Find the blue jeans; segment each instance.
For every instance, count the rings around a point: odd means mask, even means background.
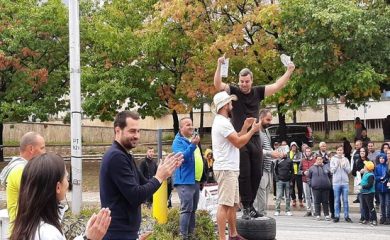
[[[180,199],[180,233],[183,237],[187,237],[194,232],[195,226],[195,213],[197,209],[199,198],[199,183],[194,184],[182,185],[177,185],[176,188],[178,195]]]
[[[280,212],[280,206],[281,200],[283,196],[286,196],[286,207],[285,211],[288,212],[290,211],[290,182],[288,181],[279,181],[281,180],[277,181],[276,186],[277,191],[276,202],[275,210],[278,212]]]
[[[381,213],[381,217],[386,219],[390,220],[390,192],[385,192],[387,193],[381,192],[379,192],[380,203]]]
[[[344,214],[344,218],[348,218],[349,216],[348,194],[349,190],[349,185],[347,184],[343,185],[333,185],[334,196],[335,206],[335,216],[336,218],[340,218],[340,213],[341,205],[340,197],[342,194],[343,202]]]

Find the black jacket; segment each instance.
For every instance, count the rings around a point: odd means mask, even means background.
[[[290,181],[294,172],[293,167],[293,163],[291,159],[287,157],[288,158],[282,159],[278,159],[275,164],[275,171],[276,181]]]
[[[156,173],[157,169],[157,165],[155,161],[152,159],[147,158],[149,157],[145,157],[145,158],[141,163],[139,167],[140,171],[145,178],[148,179],[152,178]]]
[[[160,186],[159,181],[154,177],[148,180],[144,178],[137,168],[133,158],[118,142],[114,141],[112,145],[103,156],[100,171],[100,194],[101,206],[105,208],[108,207],[111,211],[111,222],[104,239],[137,239],[141,221],[141,203],[148,199],[157,191]]]

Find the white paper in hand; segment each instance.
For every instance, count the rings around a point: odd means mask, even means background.
[[[230,58],[227,58],[225,59],[223,64],[221,64],[221,77],[228,77],[229,60],[229,59]]]
[[[281,60],[281,61],[286,68],[292,61],[291,62],[291,57],[285,54],[283,54],[280,56]]]

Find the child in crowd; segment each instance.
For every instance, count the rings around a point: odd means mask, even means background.
[[[362,206],[364,210],[364,219],[362,223],[362,224],[366,224],[370,222],[371,226],[376,226],[377,224],[377,220],[376,211],[374,206],[375,184],[375,177],[373,173],[373,172],[375,168],[374,163],[370,161],[366,161],[364,162],[365,168],[364,166],[365,172],[360,183],[361,187],[362,201]]]
[[[292,214],[290,210],[290,181],[294,172],[293,167],[293,162],[288,156],[281,159],[278,159],[275,164],[276,187],[277,192],[276,201],[275,211],[274,215],[279,217],[280,213],[280,206],[281,200],[283,196],[286,196],[286,215],[288,216],[292,216]]]
[[[324,164],[323,159],[321,155],[316,155],[316,161],[313,166],[310,167],[309,172],[309,184],[312,189],[314,200],[315,215],[317,220],[320,220],[321,212],[321,204],[322,204],[324,215],[326,221],[330,221],[329,210],[329,192],[331,188],[330,176],[331,176],[330,172],[330,168],[329,164]]]
[[[390,191],[388,187],[387,188],[387,184],[389,181],[389,169],[387,164],[387,160],[388,160],[386,155],[382,153],[380,153],[377,158],[378,159],[378,163],[376,167],[375,168],[375,172],[374,172],[376,183],[376,191],[379,195],[380,201],[381,217],[379,223],[381,224],[390,225]]]

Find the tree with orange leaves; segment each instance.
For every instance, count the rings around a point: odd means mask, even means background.
[[[47,3],[39,4],[35,1],[24,0],[15,2],[16,1],[2,0],[0,4],[0,145],[4,144],[2,138],[3,122],[10,121],[23,121],[31,117],[43,120],[48,120],[48,114],[54,114],[63,109],[67,106],[65,101],[60,99],[67,93],[68,79],[68,42],[67,15],[66,6],[59,0],[51,1]],[[2,151],[0,151],[0,159],[2,159]]]

